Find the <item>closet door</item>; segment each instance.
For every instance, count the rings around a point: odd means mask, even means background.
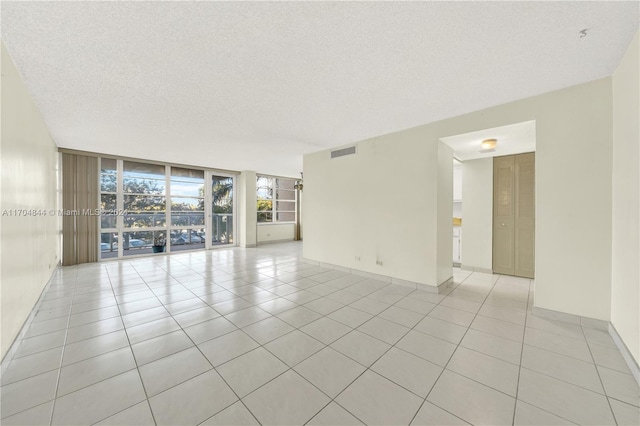
[[[513,275],[515,271],[514,252],[514,173],[515,164],[514,156],[506,156],[504,157],[495,157],[493,164],[494,168],[493,215],[493,273]]]
[[[515,230],[515,241],[514,245],[515,255],[515,268],[514,275],[524,277],[533,278],[535,266],[535,154],[533,153],[515,155],[515,216],[514,220]]]
[[[521,154],[494,158],[493,247],[493,272],[502,274],[533,278],[535,267],[535,154],[531,153]]]

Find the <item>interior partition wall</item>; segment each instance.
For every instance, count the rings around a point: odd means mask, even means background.
[[[101,157],[100,162],[100,249],[101,259],[121,258],[132,256],[210,248],[216,246],[234,245],[235,225],[235,175],[218,171],[122,159]]]

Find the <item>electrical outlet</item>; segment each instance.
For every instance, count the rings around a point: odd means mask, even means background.
[[[360,256],[355,256],[355,261],[360,262],[361,260]]]
[[[379,260],[377,260],[376,263],[377,265],[382,266],[383,266],[383,261]]]

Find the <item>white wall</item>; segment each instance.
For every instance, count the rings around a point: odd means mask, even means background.
[[[257,228],[256,230],[257,220],[256,187],[257,183],[256,172],[252,171],[243,171],[238,178],[238,183],[239,201],[238,205],[239,209],[238,215],[239,221],[238,227],[239,237],[239,245],[242,247],[255,247],[257,244]]]
[[[411,129],[357,143],[357,154],[330,160],[330,151],[322,151],[304,156],[304,237],[303,244],[304,258],[434,286],[439,284],[437,267],[438,231],[437,203],[438,197],[438,139],[418,129]],[[447,217],[449,248],[448,268],[451,269],[451,214]],[[452,209],[452,187],[448,188],[448,209]]]
[[[20,76],[10,56],[2,42],[1,123],[1,184],[0,211],[16,209],[42,209],[46,211],[57,208],[58,154],[56,145],[50,136],[46,125],[28,93]],[[1,352],[4,356],[33,308],[56,266],[59,258],[59,221],[55,215],[37,216],[14,216],[2,215],[0,228],[1,242],[0,247]]]
[[[611,77],[598,80],[372,139],[357,145],[362,152],[346,166],[346,162],[328,161],[327,152],[305,155],[305,256],[356,268],[353,258],[359,250],[369,261],[374,254],[365,251],[383,249],[386,257],[392,256],[394,271],[405,271],[412,281],[428,280],[432,283],[436,271],[423,260],[433,258],[435,247],[431,240],[437,225],[432,209],[438,194],[433,186],[437,180],[434,164],[436,141],[444,137],[531,120],[536,120],[536,279],[535,306],[582,316],[609,321],[611,312],[611,213],[612,181],[612,94]],[[381,220],[372,221],[366,207],[407,182],[413,183],[392,197],[400,204],[375,216],[386,220],[401,217],[397,239],[380,233]],[[463,223],[469,213],[465,202]],[[331,191],[338,191],[340,196],[331,195]]]
[[[437,248],[437,272],[436,283],[441,284],[453,276],[453,224],[452,224],[453,212],[453,149],[439,140],[438,145],[438,165],[437,188],[437,223],[436,221],[438,243]]]
[[[613,172],[612,255],[611,321],[636,361],[640,364],[640,218],[639,214],[640,184],[640,52],[639,35],[637,33],[626,54],[613,75]]]
[[[258,244],[267,242],[288,241],[293,241],[295,238],[295,223],[278,223],[274,224],[259,224],[257,227],[257,240]]]
[[[462,195],[463,173],[463,163],[459,163],[453,167],[453,200],[458,201],[462,200]]]
[[[462,184],[462,192],[464,200],[463,206],[464,212],[462,227],[463,232],[461,262],[462,267],[466,269],[488,271],[492,270],[492,243],[493,161],[491,157],[482,159],[463,161],[462,166],[465,178]]]

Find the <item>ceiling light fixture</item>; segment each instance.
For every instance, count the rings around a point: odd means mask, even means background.
[[[497,144],[497,139],[486,139],[482,141],[481,146],[483,150],[486,150],[495,149],[495,148]]]

